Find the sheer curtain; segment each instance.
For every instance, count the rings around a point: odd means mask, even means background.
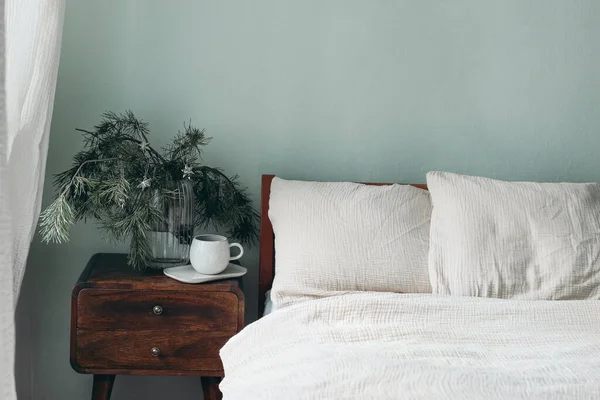
[[[2,101],[0,105],[0,199],[2,206],[0,214],[0,299],[2,306],[0,310],[0,374],[0,399],[16,399],[14,380],[14,310],[16,306],[30,244],[36,227],[40,210],[49,134],[59,60],[65,5],[65,0],[0,0],[3,14],[2,67]]]

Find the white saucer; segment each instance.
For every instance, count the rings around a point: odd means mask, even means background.
[[[229,263],[226,269],[222,272],[218,274],[212,275],[201,274],[194,270],[192,266],[189,265],[167,268],[163,270],[165,275],[173,279],[186,283],[200,283],[243,276],[247,271],[247,269],[235,264]]]

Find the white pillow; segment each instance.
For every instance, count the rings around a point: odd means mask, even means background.
[[[329,296],[349,291],[365,291],[425,293],[431,292],[427,266],[431,204],[428,191],[405,185],[371,186],[353,183],[336,183],[291,181],[275,178],[272,182],[269,209],[269,215],[275,234],[275,251],[276,271],[271,295],[274,305],[278,308],[311,299]]]
[[[552,183],[510,182],[439,172],[431,172],[426,175],[433,205],[429,260],[429,269],[433,293],[440,294],[533,300],[554,299],[600,299],[600,185],[595,183]]]

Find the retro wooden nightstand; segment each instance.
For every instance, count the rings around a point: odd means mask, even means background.
[[[157,375],[192,375],[201,376],[205,400],[220,399],[218,384],[224,373],[218,351],[228,340],[243,328],[244,318],[244,297],[241,287],[241,280],[235,279],[195,285],[181,283],[164,276],[160,270],[134,271],[126,265],[126,256],[122,254],[96,254],[91,259],[81,275],[72,292],[70,356],[71,366],[79,373],[94,374],[92,400],[109,400],[116,374]]]

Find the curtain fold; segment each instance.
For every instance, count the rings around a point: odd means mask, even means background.
[[[40,211],[49,134],[60,54],[65,5],[65,0],[5,0],[6,50],[6,89],[7,127],[8,133],[7,144],[9,191],[14,240],[13,244],[14,252],[13,285],[14,297],[18,298],[29,248],[35,229]]]
[[[0,351],[0,398],[10,400],[16,398],[13,366],[14,362],[15,331],[14,320],[14,307],[16,303],[14,296],[13,277],[13,244],[12,225],[10,215],[10,207],[8,173],[8,139],[6,111],[6,87],[5,83],[6,39],[5,31],[6,27],[5,20],[5,0],[0,0],[1,23],[0,28],[0,301],[4,306],[0,311],[0,347],[6,351]]]
[[[65,0],[0,0],[2,15],[2,28],[0,104],[0,201],[2,206],[0,214],[0,299],[2,306],[0,315],[0,399],[16,399],[14,376],[15,335],[14,316],[30,245],[37,223],[40,211],[49,135],[59,61],[65,6]]]

